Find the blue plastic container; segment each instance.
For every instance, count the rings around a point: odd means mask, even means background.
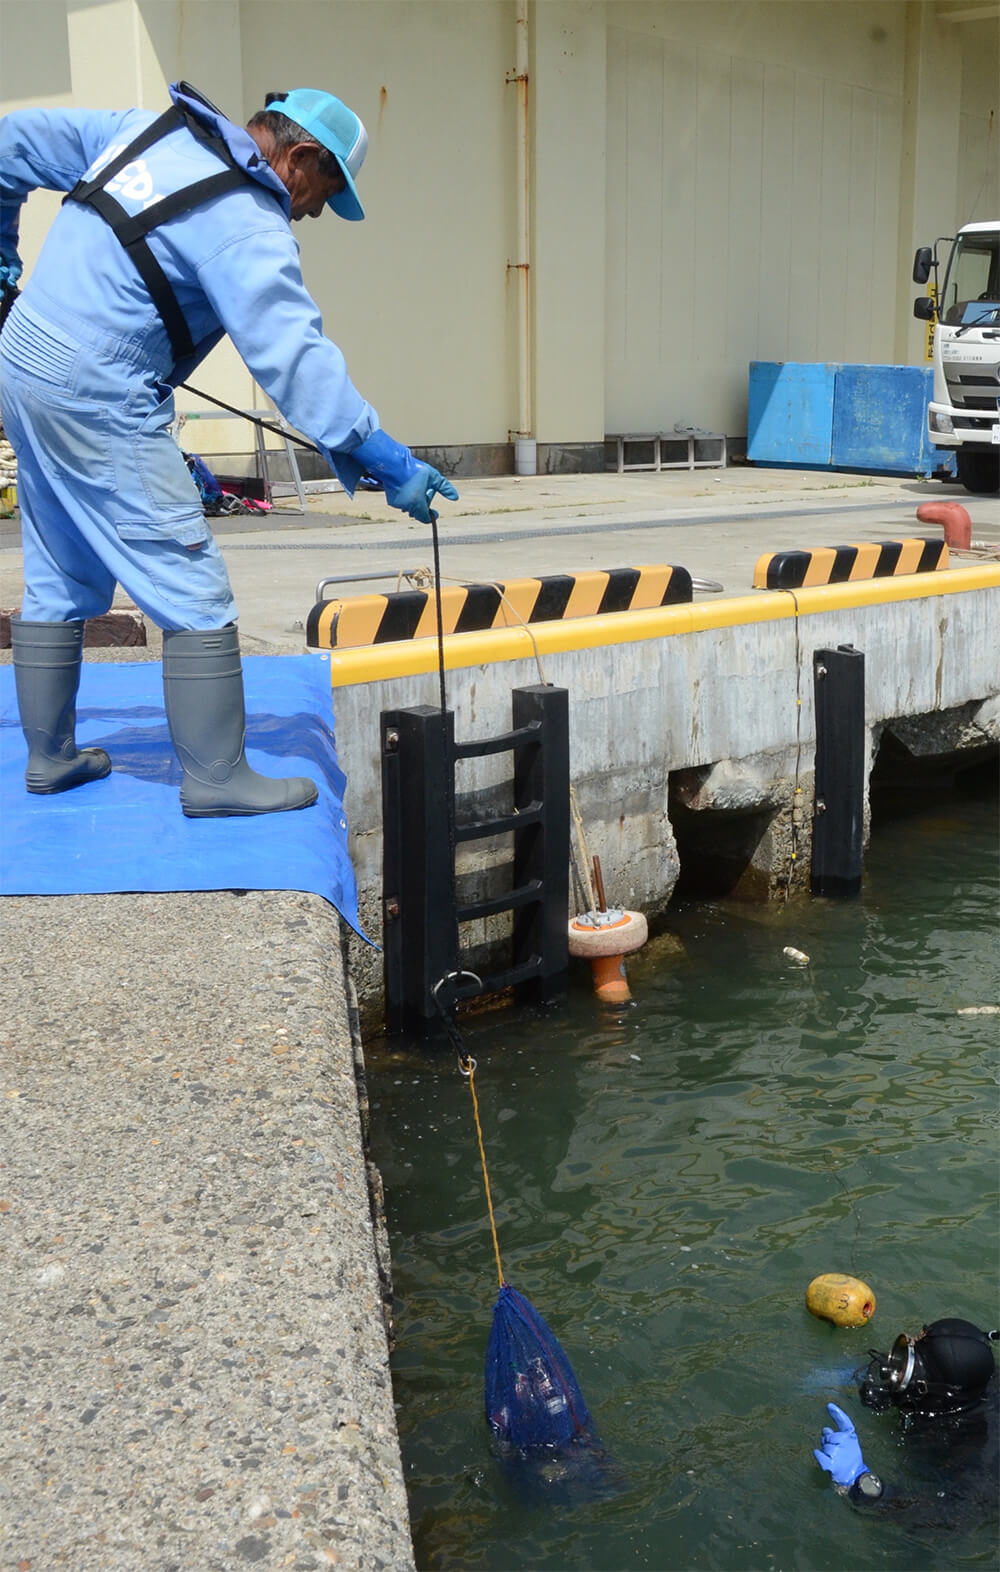
[[[951,454],[928,441],[926,413],[934,387],[931,367],[829,363],[750,362],[747,457],[752,462],[768,465],[919,475],[955,471]]]
[[[885,365],[843,365],[836,374],[832,426],[832,464],[838,467],[913,474],[929,473],[936,465],[935,453],[927,437],[927,408],[933,393],[933,370],[929,367]]]
[[[750,363],[747,456],[751,462],[792,465],[796,467],[824,467],[832,464],[832,437],[835,382],[839,366],[834,363],[784,363],[755,361]]]

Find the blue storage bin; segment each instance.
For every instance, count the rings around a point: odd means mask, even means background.
[[[832,461],[834,466],[911,474],[927,473],[936,466],[935,452],[928,440],[926,412],[933,392],[933,372],[931,367],[884,365],[844,365],[838,372],[834,393],[832,435]]]
[[[831,363],[750,362],[747,457],[752,463],[920,475],[955,471],[951,452],[937,448],[928,441],[926,413],[933,391],[933,370],[928,367]]]
[[[835,381],[839,366],[834,363],[786,363],[754,361],[750,363],[747,456],[751,462],[824,467],[832,463],[832,436]]]

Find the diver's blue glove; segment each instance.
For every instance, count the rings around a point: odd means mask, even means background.
[[[850,1487],[860,1475],[869,1472],[864,1462],[856,1430],[849,1416],[833,1402],[827,1405],[829,1412],[837,1422],[837,1431],[827,1426],[823,1429],[821,1437],[821,1449],[814,1450],[814,1456],[820,1467],[831,1474],[834,1484],[843,1487]]]
[[[15,247],[9,242],[1,242],[0,247],[0,288],[5,289],[15,285],[22,272],[22,263]]]
[[[382,482],[388,502],[422,523],[431,523],[430,499],[437,493],[453,501],[458,499],[457,488],[434,468],[416,459],[408,448],[397,442],[381,429],[377,429],[348,455],[349,459]]]

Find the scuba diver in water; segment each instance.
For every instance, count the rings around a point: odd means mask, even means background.
[[[900,1333],[887,1355],[874,1350],[858,1390],[862,1403],[878,1411],[896,1408],[902,1416],[903,1437],[914,1476],[924,1477],[930,1489],[907,1489],[883,1482],[864,1462],[857,1432],[848,1414],[832,1402],[827,1406],[838,1428],[825,1427],[815,1457],[820,1467],[830,1474],[835,1487],[857,1507],[882,1503],[888,1508],[953,1526],[983,1518],[997,1500],[998,1386],[992,1343],[1000,1336],[1000,1331],[984,1332],[966,1320],[945,1317],[926,1326],[916,1338]]]

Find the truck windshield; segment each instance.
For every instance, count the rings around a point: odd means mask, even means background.
[[[959,235],[952,252],[942,294],[941,320],[951,325],[996,322],[1000,316],[1000,232]]]

